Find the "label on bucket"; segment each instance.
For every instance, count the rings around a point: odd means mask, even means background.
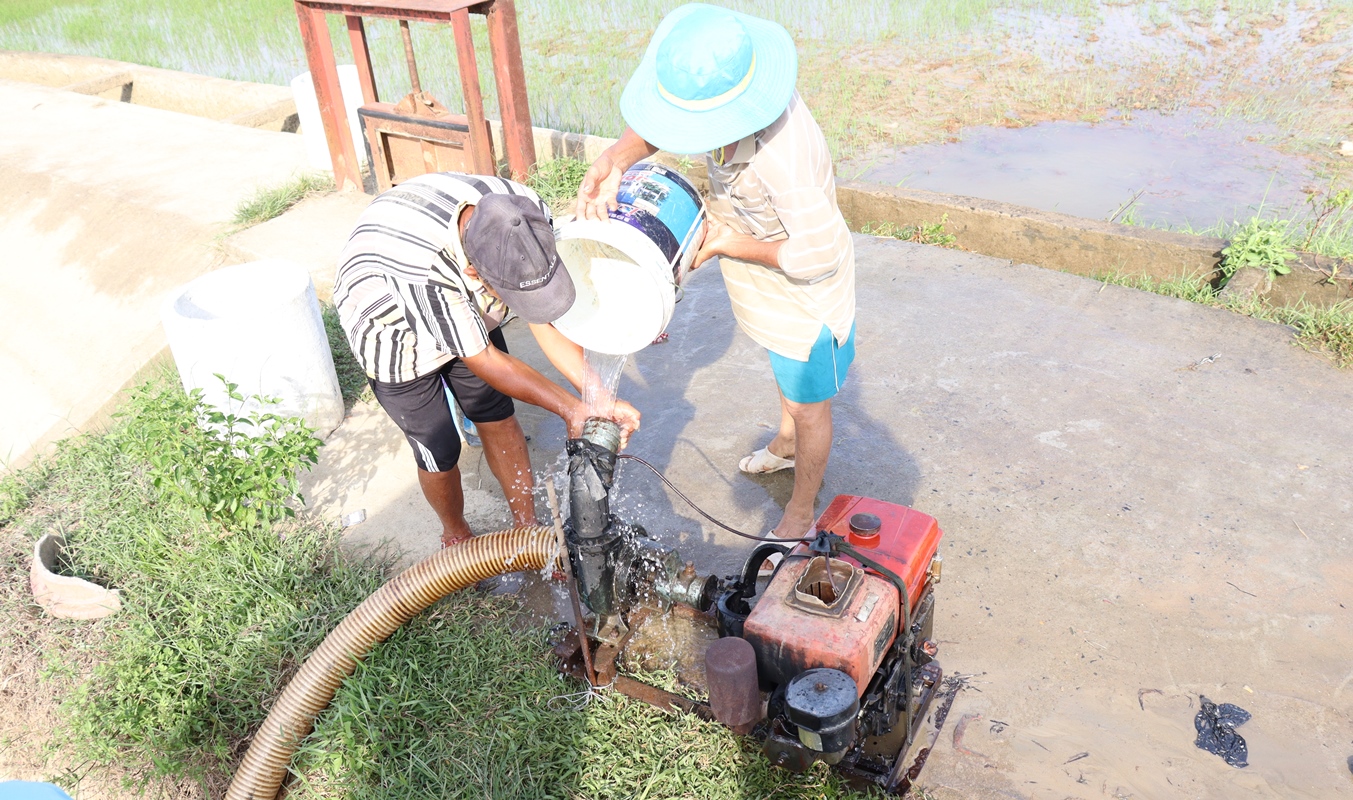
[[[700,242],[700,229],[703,223],[701,211],[703,204],[694,187],[681,175],[658,164],[642,163],[629,168],[622,177],[617,194],[618,208],[608,213],[610,217],[636,228],[656,244],[673,269],[674,281],[680,282],[694,257],[694,251]]]

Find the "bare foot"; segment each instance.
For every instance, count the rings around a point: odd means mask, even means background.
[[[780,522],[772,531],[773,535],[782,539],[800,539],[811,536],[814,518],[811,514],[806,515],[791,514],[787,509]]]
[[[443,548],[455,546],[471,540],[474,536],[451,536],[444,533],[441,538],[441,543]]]

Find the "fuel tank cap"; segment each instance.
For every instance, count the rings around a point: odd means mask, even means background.
[[[856,513],[849,518],[850,539],[853,543],[870,545],[877,541],[881,527],[881,520],[879,516],[869,513]]]

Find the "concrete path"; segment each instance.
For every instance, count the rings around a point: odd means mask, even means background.
[[[0,269],[0,368],[9,388],[0,398],[0,465],[24,463],[28,451],[66,436],[94,418],[111,396],[166,345],[159,319],[159,305],[168,291],[227,261],[213,243],[224,232],[239,202],[307,167],[303,143],[297,135],[257,130],[191,116],[0,79],[0,106],[6,109],[0,128],[0,240],[4,248]]]
[[[1353,610],[1353,499],[1353,432],[1344,419],[1353,403],[1353,375],[1294,345],[1290,330],[1222,311],[980,256],[859,236],[859,353],[847,387],[835,404],[836,443],[819,507],[836,494],[863,494],[913,506],[937,517],[945,532],[935,631],[946,672],[971,676],[972,689],[960,694],[921,780],[935,797],[1330,797],[1353,790],[1345,760],[1353,751]],[[653,462],[713,515],[747,532],[766,531],[791,490],[791,474],[752,478],[737,473],[737,459],[769,440],[779,411],[767,359],[733,324],[720,277],[711,269],[695,273],[669,330],[671,341],[636,354],[626,368],[621,390],[645,415],[630,451]],[[378,408],[359,407],[329,443],[309,486],[319,507],[335,513],[364,508],[369,519],[348,533],[355,544],[390,540],[414,559],[435,548],[437,526],[417,491],[407,447]],[[707,524],[636,464],[622,469],[616,510],[696,560],[702,571],[734,572],[749,545]],[[1192,746],[1198,694],[1249,709],[1250,768],[1239,770]],[[506,506],[477,449],[463,457],[472,526],[485,532],[507,524]],[[559,467],[563,424],[536,409],[519,406],[538,470]],[[507,337],[515,353],[542,364],[528,333],[512,324]],[[968,719],[958,750],[952,732]]]

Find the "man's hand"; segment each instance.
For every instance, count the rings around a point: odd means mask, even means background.
[[[627,402],[617,399],[612,412],[612,417],[621,427],[621,448],[623,449],[627,444],[631,435],[639,430],[641,413]]]
[[[708,260],[717,256],[729,254],[728,248],[740,238],[749,239],[753,238],[738,233],[732,228],[712,219],[707,218],[704,238],[693,264],[692,269],[696,269]]]
[[[647,142],[627,126],[617,141],[603,152],[589,168],[580,186],[574,213],[578,219],[604,220],[608,218],[608,211],[616,209],[619,184],[624,172],[640,160],[656,153],[658,149]]]
[[[602,220],[607,219],[609,211],[617,207],[617,194],[623,172],[608,153],[603,153],[589,168],[584,177],[580,186],[575,208],[575,216],[579,219],[589,219]]]
[[[785,240],[763,241],[751,235],[740,233],[733,228],[716,220],[707,218],[704,239],[691,268],[697,268],[708,260],[717,256],[727,256],[731,258],[757,263],[775,269],[779,269],[779,251]]]

